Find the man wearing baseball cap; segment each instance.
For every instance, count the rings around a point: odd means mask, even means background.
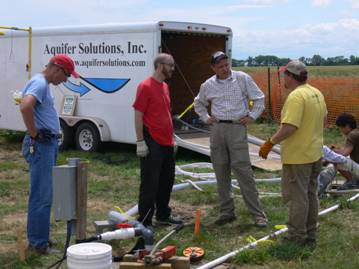
[[[218,51],[212,54],[210,62],[212,70],[215,74],[205,81],[201,86],[198,94],[194,100],[194,105],[195,111],[203,122],[212,125],[210,139],[211,158],[217,181],[217,188],[220,205],[220,210],[219,217],[215,222],[216,225],[222,225],[232,222],[236,219],[234,201],[231,188],[231,171],[232,169],[236,177],[242,193],[244,201],[254,220],[254,225],[261,227],[267,226],[267,219],[259,200],[258,193],[253,176],[250,160],[247,137],[247,125],[254,121],[260,116],[264,109],[264,94],[249,75],[243,72],[231,70],[229,58],[223,51]],[[253,102],[253,107],[249,108],[248,104],[251,99]],[[211,102],[211,111],[210,116],[207,110]]]
[[[318,213],[317,178],[321,170],[321,162],[323,143],[323,128],[326,120],[327,110],[324,97],[320,91],[307,83],[308,72],[304,63],[298,60],[292,60],[285,66],[280,68],[279,72],[284,73],[284,85],[290,92],[284,104],[281,114],[281,126],[277,132],[260,147],[259,155],[266,159],[269,152],[275,144],[281,143],[281,160],[283,165],[282,188],[282,195],[284,202],[289,204],[288,234],[286,240],[302,245],[315,245],[316,239],[316,232]]]
[[[74,62],[69,56],[62,54],[58,54],[51,58],[48,64],[42,72],[35,75],[29,80],[22,91],[22,99],[20,105],[20,109],[27,132],[24,138],[22,149],[23,156],[29,164],[30,180],[30,190],[28,207],[27,226],[27,234],[29,245],[29,250],[41,255],[49,253],[50,211],[52,203],[52,168],[56,163],[58,147],[58,139],[60,136],[60,127],[59,118],[54,105],[53,96],[49,86],[50,84],[57,85],[66,81],[71,75],[77,78],[79,75],[75,70]]]

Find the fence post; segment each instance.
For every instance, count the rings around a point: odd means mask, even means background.
[[[268,108],[269,114],[268,112],[269,118],[271,121],[272,119],[272,103],[271,98],[272,100],[271,87],[271,79],[270,72],[270,68],[268,65]]]
[[[77,191],[76,200],[76,239],[81,240],[86,238],[87,211],[87,170],[88,166],[87,162],[81,161],[79,161],[78,164],[77,168],[77,172],[76,193]]]

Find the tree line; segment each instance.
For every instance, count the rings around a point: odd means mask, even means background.
[[[317,54],[316,54],[311,57],[303,57],[297,58],[304,63],[309,66],[325,66],[346,65],[359,65],[359,57],[352,55],[348,58],[341,56],[329,57],[325,58]],[[232,59],[232,66],[236,67],[237,66],[282,66],[286,64],[290,61],[290,58],[280,58],[276,56],[268,55],[261,55],[254,57],[249,57],[245,60]]]

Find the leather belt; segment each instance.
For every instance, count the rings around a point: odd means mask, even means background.
[[[63,136],[60,134],[50,134],[50,137],[58,139],[59,139]]]
[[[235,124],[239,124],[239,121],[237,120],[218,120],[219,123],[224,123]]]

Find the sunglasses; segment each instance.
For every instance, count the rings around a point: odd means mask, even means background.
[[[72,75],[66,72],[66,71],[62,66],[55,64],[55,65],[61,69],[65,75],[66,77],[70,77]]]

